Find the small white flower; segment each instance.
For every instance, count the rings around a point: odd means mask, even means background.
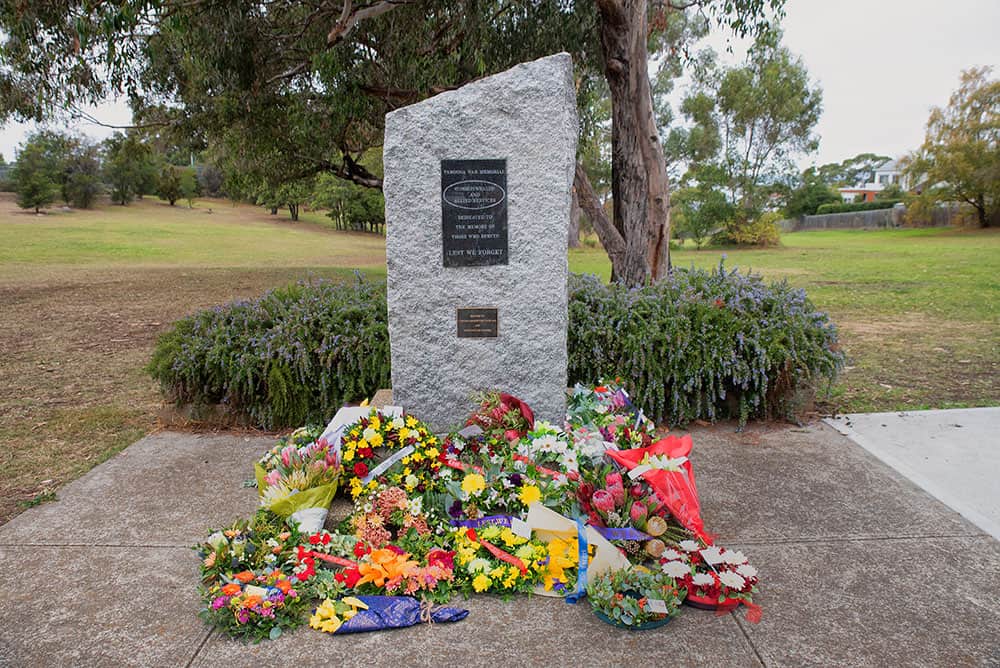
[[[363,432],[363,439],[370,441],[377,434],[376,430],[375,430],[370,427],[366,427]]]
[[[686,552],[691,553],[696,552],[700,549],[700,545],[697,541],[691,540],[686,540],[679,543],[679,547]]]
[[[709,564],[714,565],[722,563],[724,560],[721,549],[715,546],[710,546],[700,550],[700,552],[703,559]]]
[[[690,568],[688,565],[678,561],[669,561],[661,566],[661,570],[670,577],[677,579],[690,574]]]
[[[724,559],[727,564],[736,565],[744,564],[748,562],[747,557],[740,551],[726,551]]]
[[[390,425],[397,430],[403,428],[405,425],[405,420],[400,416],[393,419]]]
[[[748,579],[752,579],[757,577],[758,573],[757,569],[753,566],[747,563],[737,566],[736,572]]]
[[[598,404],[595,409],[595,411],[599,414],[603,414],[607,413],[609,409],[608,406],[606,406],[602,404]]]
[[[539,452],[546,453],[552,452],[556,450],[557,444],[558,442],[555,436],[547,434],[533,440],[532,443],[533,448]]]
[[[712,586],[714,583],[714,577],[709,573],[699,572],[694,575],[692,579],[693,584],[698,587],[703,587]]]
[[[738,590],[742,590],[745,585],[745,581],[743,577],[737,573],[727,571],[723,571],[718,575],[722,584],[731,589]]]
[[[679,560],[683,559],[683,555],[675,550],[671,549],[666,549],[661,555],[662,558],[669,560]]]

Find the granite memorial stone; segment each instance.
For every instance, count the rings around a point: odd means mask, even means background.
[[[389,323],[394,401],[441,431],[457,425],[471,413],[473,392],[494,388],[513,393],[529,403],[539,418],[561,423],[565,412],[567,311],[567,241],[577,137],[577,121],[572,62],[568,54],[559,54],[531,62],[387,114],[384,150]]]

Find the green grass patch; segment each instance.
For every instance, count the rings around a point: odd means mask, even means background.
[[[797,287],[803,287],[817,306],[835,313],[874,313],[884,316],[917,312],[934,318],[986,323],[997,321],[1000,300],[1000,231],[931,228],[892,230],[833,230],[790,233],[782,236],[782,246],[771,249],[693,249],[688,246],[670,255],[674,266],[715,267],[723,257],[727,267],[753,271],[771,279],[786,279]],[[573,272],[594,273],[606,280],[610,277],[610,265],[602,249],[573,249],[570,254],[570,267]]]
[[[319,224],[320,213],[307,213],[308,221],[291,222],[284,212],[271,217],[262,209],[212,200],[199,200],[194,208],[179,205],[172,207],[156,199],[147,198],[125,206],[105,206],[95,210],[66,212],[56,211],[40,216],[15,213],[4,216],[0,211],[0,266],[47,265],[89,266],[94,265],[233,267],[241,266],[290,267],[335,265],[366,268],[384,268],[384,238],[378,235],[333,231]]]

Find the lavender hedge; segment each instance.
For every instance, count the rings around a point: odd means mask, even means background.
[[[328,281],[296,284],[270,292],[258,299],[241,301],[202,311],[179,321],[158,342],[147,370],[160,384],[165,396],[179,403],[224,404],[232,411],[248,415],[254,423],[265,428],[302,425],[308,422],[326,422],[344,402],[360,400],[389,385],[389,352],[385,287],[360,280],[353,284],[340,284]]]
[[[671,278],[650,287],[632,290],[604,284],[592,276],[573,276],[570,284],[569,381],[591,383],[619,376],[649,417],[673,425],[701,419],[766,417],[787,408],[789,399],[804,385],[833,378],[844,362],[842,354],[836,351],[836,331],[825,314],[816,311],[802,292],[783,283],[767,285],[758,277],[719,268],[713,271],[676,270]],[[274,428],[326,421],[344,402],[361,400],[390,383],[385,287],[360,281],[350,285],[324,281],[290,286],[254,299],[206,310],[181,320],[159,340],[148,369],[169,398],[181,403],[224,404],[263,427]]]
[[[748,418],[790,413],[790,400],[804,385],[833,379],[843,364],[843,354],[837,351],[836,330],[825,313],[816,311],[801,289],[792,289],[785,282],[766,285],[759,276],[726,271],[721,264],[715,271],[675,270],[670,278],[643,289],[627,289],[617,285],[606,285],[593,276],[573,276],[570,283],[569,382],[590,382],[619,376],[649,417],[673,425],[698,419],[713,420],[723,417],[737,417],[742,427]]]

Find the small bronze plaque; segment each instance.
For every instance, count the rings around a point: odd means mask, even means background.
[[[459,308],[457,312],[457,337],[462,338],[498,338],[498,310],[494,308]]]

